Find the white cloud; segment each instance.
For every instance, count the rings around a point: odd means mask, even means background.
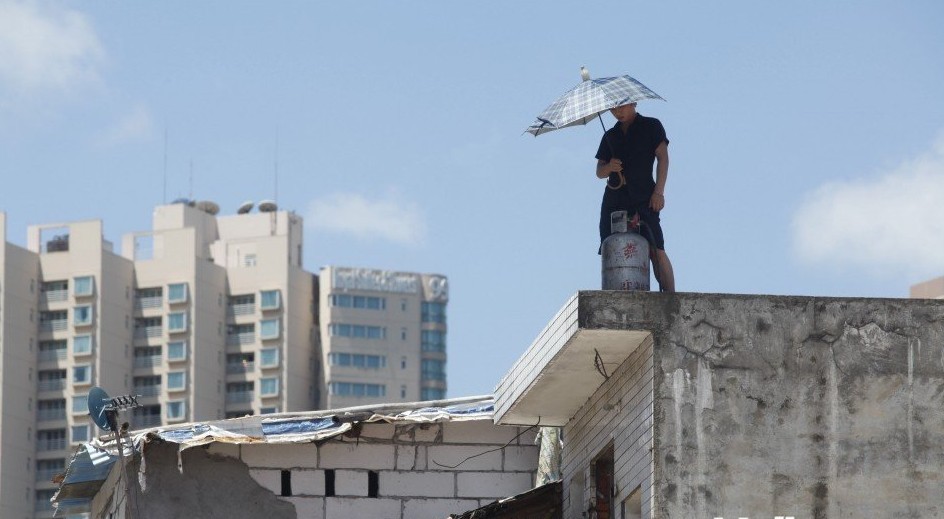
[[[60,4],[23,0],[0,0],[0,88],[22,95],[40,93],[46,91],[67,92],[82,84],[93,83],[99,81],[98,68],[104,56],[103,48],[93,28],[85,16]]]
[[[152,118],[149,110],[144,105],[139,105],[126,114],[98,137],[97,142],[100,146],[109,147],[121,144],[127,142],[148,137],[152,134],[153,126]]]
[[[794,216],[793,225],[795,254],[807,263],[844,267],[856,267],[871,270],[888,270],[920,276],[939,275],[944,266],[944,134],[929,150],[874,178],[825,184],[810,194]]]
[[[426,238],[426,224],[421,210],[414,204],[403,200],[395,193],[391,191],[385,198],[370,200],[359,194],[347,193],[336,193],[314,200],[310,205],[306,217],[306,226],[331,232],[349,234],[364,239],[377,238],[400,244],[411,245],[421,244]]]

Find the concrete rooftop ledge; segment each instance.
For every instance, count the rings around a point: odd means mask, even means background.
[[[768,327],[789,335],[810,332],[827,340],[842,336],[848,324],[831,321],[847,307],[856,307],[869,316],[861,324],[874,321],[873,327],[885,328],[888,323],[881,323],[881,315],[889,315],[889,309],[920,312],[929,303],[907,299],[841,298],[757,295],[601,291],[580,291],[569,299],[496,386],[495,423],[509,425],[565,425],[606,379],[598,368],[597,353],[605,370],[612,371],[630,356],[638,347],[675,324],[683,324],[697,330],[696,334],[709,337],[721,327],[733,324],[761,329]],[[778,330],[787,324],[774,322],[774,315],[785,310],[795,317],[787,330]],[[940,304],[928,310],[940,313]],[[692,351],[697,356],[706,352]]]

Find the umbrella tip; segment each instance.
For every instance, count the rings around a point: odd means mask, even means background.
[[[581,66],[580,71],[582,81],[586,81],[590,80],[590,75],[588,70],[585,66]]]

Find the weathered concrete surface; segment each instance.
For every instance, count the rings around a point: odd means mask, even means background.
[[[237,459],[225,456],[208,454],[204,448],[193,448],[185,450],[182,455],[184,473],[179,473],[177,465],[178,444],[152,442],[147,445],[145,453],[145,485],[142,493],[136,478],[131,486],[137,493],[131,500],[117,499],[112,501],[123,505],[115,517],[138,517],[180,519],[196,517],[205,518],[264,517],[268,519],[293,519],[297,517],[295,506],[290,502],[281,499],[253,479],[246,464]],[[135,461],[128,464],[129,473],[135,478],[139,476],[139,462]],[[122,481],[121,492],[126,488]]]
[[[580,292],[578,318],[580,329],[650,330],[653,334],[653,434],[654,476],[651,518],[685,518],[794,516],[807,518],[874,517],[923,518],[944,516],[944,300],[864,299],[612,292]]]

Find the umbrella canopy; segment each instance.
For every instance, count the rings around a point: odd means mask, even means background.
[[[635,79],[627,75],[595,79],[587,79],[561,96],[539,115],[534,123],[525,130],[535,136],[555,130],[576,125],[584,125],[599,114],[616,107],[646,99],[655,99],[664,100],[663,98]]]

